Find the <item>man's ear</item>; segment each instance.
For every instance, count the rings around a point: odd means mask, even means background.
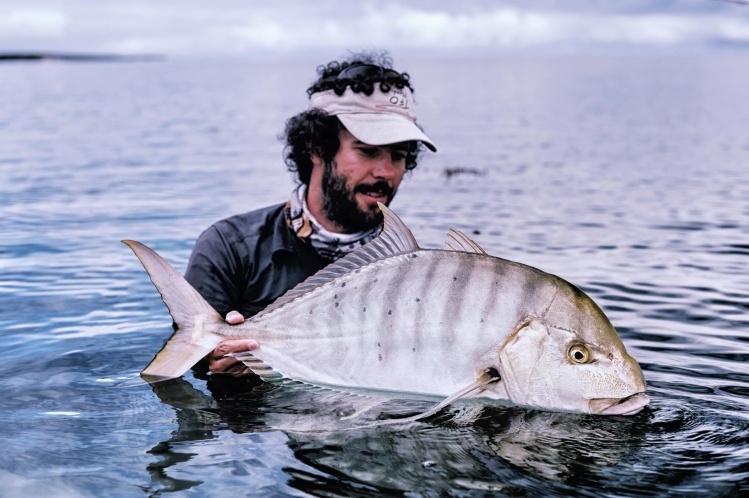
[[[313,165],[317,165],[322,164],[323,160],[322,159],[322,151],[320,147],[318,146],[314,146],[316,147],[309,147],[310,153],[310,160],[312,161]]]

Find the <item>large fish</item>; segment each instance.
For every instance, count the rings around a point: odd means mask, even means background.
[[[562,279],[529,266],[490,256],[462,233],[451,229],[446,250],[420,248],[409,229],[393,212],[381,204],[385,219],[383,231],[375,240],[335,262],[286,293],[260,313],[238,325],[228,325],[183,277],[154,251],[136,241],[125,241],[138,256],[163,298],[177,326],[176,332],[141,374],[149,383],[180,376],[226,338],[251,338],[260,342],[260,349],[239,357],[265,381],[284,377],[323,386],[406,392],[449,397],[427,415],[458,398],[482,396],[537,408],[600,414],[637,414],[648,402],[645,380],[637,362],[628,353],[613,326],[601,310],[586,294]]]

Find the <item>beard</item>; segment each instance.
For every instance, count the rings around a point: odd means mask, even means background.
[[[379,181],[369,184],[362,184],[350,189],[347,185],[347,178],[338,174],[334,171],[335,161],[325,163],[322,180],[323,203],[322,208],[325,215],[328,219],[344,229],[345,233],[353,233],[373,229],[379,226],[383,221],[383,215],[379,207],[375,206],[371,209],[362,209],[355,198],[356,192],[379,191],[386,195],[387,199],[386,205],[390,204],[396,192],[386,181]]]

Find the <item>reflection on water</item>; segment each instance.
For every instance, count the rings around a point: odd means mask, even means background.
[[[215,466],[223,468],[227,462],[222,439],[239,440],[252,444],[258,432],[279,431],[285,435],[284,443],[303,466],[284,467],[288,486],[317,496],[412,492],[425,496],[438,496],[455,491],[499,491],[510,495],[530,493],[578,494],[580,482],[597,493],[616,492],[624,487],[632,495],[661,495],[664,482],[675,495],[705,488],[704,480],[714,481],[707,489],[718,495],[736,492],[744,479],[741,463],[727,460],[728,454],[749,437],[749,427],[732,434],[720,434],[733,425],[730,418],[696,413],[676,402],[667,409],[647,410],[634,417],[599,417],[575,414],[536,411],[474,402],[461,402],[424,421],[396,426],[356,428],[383,417],[410,416],[430,406],[426,401],[376,399],[375,408],[352,420],[341,419],[362,403],[361,397],[294,383],[262,387],[231,380],[230,386],[213,383],[213,396],[209,396],[182,379],[152,386],[161,401],[174,407],[177,417],[177,431],[149,451],[160,459],[148,466],[155,488],[174,490],[197,486],[203,482],[174,478],[189,469],[188,475],[210,478]],[[249,474],[259,455],[229,453],[234,471]],[[683,446],[683,439],[700,442],[700,449]],[[203,440],[218,439],[216,443],[205,447]],[[229,431],[236,435],[226,439],[224,432]],[[713,462],[709,467],[695,462]]]
[[[342,393],[291,383],[272,386],[188,376],[151,388],[136,376],[171,333],[171,321],[153,286],[121,239],[137,239],[152,246],[182,270],[196,236],[213,220],[285,199],[291,189],[276,138],[285,118],[305,107],[304,89],[318,63],[176,62],[161,64],[16,64],[4,66],[0,91],[0,342],[0,436],[6,449],[0,456],[0,476],[9,495],[128,496],[178,494],[206,496],[374,496],[384,494],[407,496],[685,496],[736,496],[749,488],[749,244],[749,99],[749,65],[744,56],[514,58],[402,61],[416,84],[420,118],[441,152],[427,157],[406,180],[393,206],[424,247],[442,247],[448,227],[465,231],[490,253],[536,266],[582,287],[604,309],[646,376],[652,403],[635,417],[594,417],[463,402],[415,424],[357,428],[380,417],[406,416],[426,410],[434,400],[397,400]]]
[[[422,422],[378,427],[357,428],[384,417],[413,415],[430,406],[426,401],[375,399],[375,407],[352,420],[343,418],[363,402],[362,397],[293,383],[255,388],[239,394],[238,382],[233,382],[231,397],[208,396],[182,379],[152,386],[161,401],[175,407],[179,428],[168,441],[160,442],[151,452],[161,459],[148,468],[156,484],[171,489],[181,489],[201,483],[171,478],[196,453],[174,443],[191,441],[193,446],[204,440],[222,436],[214,433],[226,429],[239,434],[253,434],[259,431],[281,431],[287,436],[285,443],[299,461],[320,472],[294,468],[285,470],[291,477],[288,485],[313,494],[356,492],[362,489],[379,492],[412,491],[436,496],[454,489],[515,491],[536,487],[540,490],[555,486],[561,491],[575,485],[581,479],[592,480],[591,467],[605,474],[606,468],[636,457],[644,440],[644,426],[652,415],[611,421],[589,416],[524,410],[477,403],[460,403]],[[524,471],[522,480],[516,475],[518,470]]]

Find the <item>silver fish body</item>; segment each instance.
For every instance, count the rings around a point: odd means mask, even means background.
[[[228,326],[181,276],[154,252],[137,242],[126,241],[145,265],[180,328],[142,374],[149,382],[180,375],[221,341],[230,338],[253,338],[262,346],[244,361],[259,375],[268,380],[282,376],[315,384],[343,388],[361,388],[444,396],[460,392],[459,397],[482,396],[540,408],[606,414],[634,414],[648,403],[644,378],[637,362],[629,356],[610,321],[588,296],[564,280],[531,267],[488,255],[462,233],[451,231],[447,250],[420,249],[408,228],[385,206],[385,229],[375,241],[334,263],[287,293],[261,313],[239,325]]]
[[[282,374],[320,384],[356,386],[387,390],[408,391],[437,395],[448,395],[465,386],[476,374],[477,360],[505,341],[524,317],[543,315],[555,292],[555,287],[550,280],[535,279],[533,271],[515,264],[488,256],[439,250],[417,250],[375,262],[318,287],[305,296],[241,325],[241,336],[256,338],[261,344],[263,360],[272,365],[283,365]]]

